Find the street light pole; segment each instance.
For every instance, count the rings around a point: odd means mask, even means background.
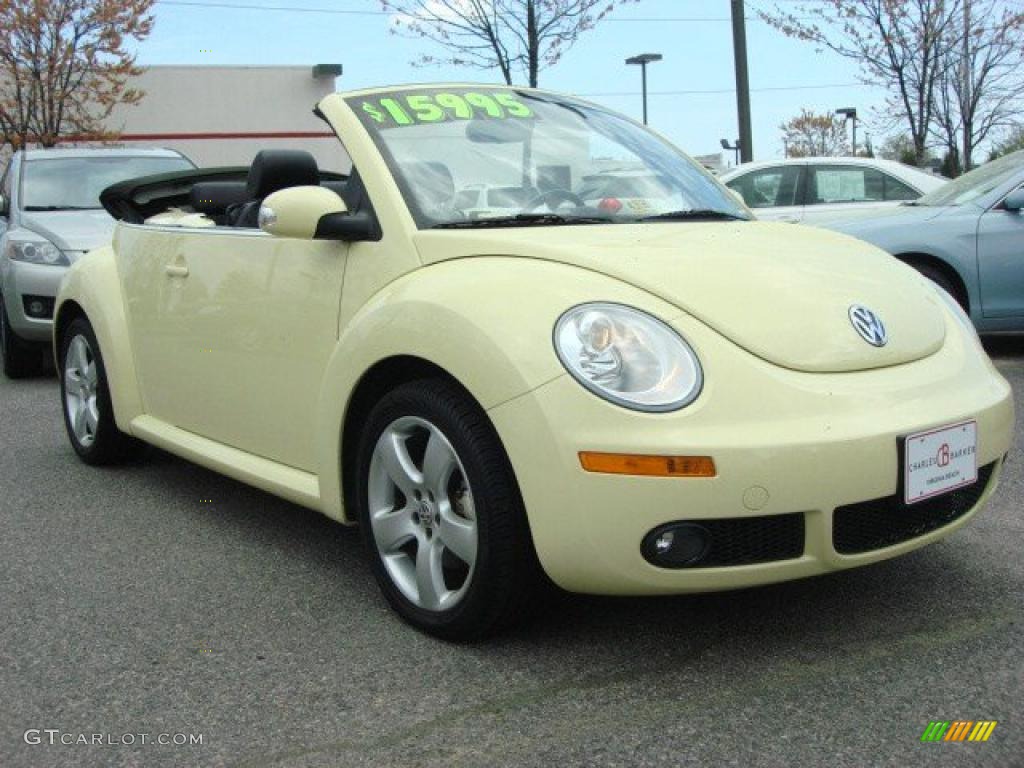
[[[846,108],[837,109],[835,114],[845,116],[843,117],[852,121],[852,154],[855,158],[857,154],[857,124],[858,118],[856,108],[850,107]]]
[[[647,78],[646,69],[648,64],[662,60],[663,56],[660,54],[646,53],[626,59],[626,65],[637,65],[641,66],[642,78],[643,120],[644,125],[648,125],[647,94]]]
[[[732,22],[739,129],[739,143],[742,162],[751,162],[753,157],[749,79],[745,25],[745,13],[744,0],[731,0]]]
[[[720,143],[723,149],[734,152],[734,165],[736,166],[740,165],[742,145],[738,139],[731,145],[727,139],[721,139]]]

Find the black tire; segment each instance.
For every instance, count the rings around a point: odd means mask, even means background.
[[[479,405],[459,386],[441,377],[405,383],[387,394],[373,407],[361,436],[357,456],[356,498],[363,539],[375,577],[387,601],[402,618],[421,631],[449,641],[466,641],[484,638],[520,619],[544,581],[532,542],[521,496],[509,460],[492,425]],[[370,473],[374,452],[383,432],[398,420],[410,417],[425,420],[442,432],[464,470],[471,496],[477,535],[476,557],[460,600],[447,609],[426,610],[407,597],[395,583],[384,564],[370,521]],[[436,536],[443,538],[439,522]]]
[[[118,429],[114,419],[112,403],[102,356],[97,339],[89,322],[83,317],[78,317],[69,324],[60,337],[57,365],[60,383],[61,405],[65,425],[71,445],[83,462],[92,465],[105,465],[123,463],[137,457],[144,449],[143,444]],[[68,358],[72,343],[79,338],[83,338],[88,348],[89,357],[95,368],[95,385],[89,388],[95,399],[95,409],[98,415],[90,440],[83,440],[76,433],[68,403],[69,385],[74,388],[74,383],[69,381]]]
[[[43,371],[43,358],[41,345],[31,343],[16,336],[10,326],[9,320],[3,300],[0,297],[0,354],[3,364],[3,372],[8,378],[15,379],[38,375]]]
[[[962,292],[952,279],[944,272],[931,264],[911,261],[907,263],[924,276],[944,290],[958,302],[966,311],[967,307],[964,304],[964,299]]]

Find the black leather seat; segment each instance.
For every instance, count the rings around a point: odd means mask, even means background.
[[[193,211],[204,214],[219,225],[224,223],[224,218],[227,210],[231,206],[248,201],[247,184],[241,181],[209,181],[195,183],[190,190],[190,204]]]
[[[246,185],[247,202],[232,205],[227,212],[227,224],[231,226],[254,228],[258,226],[258,211],[265,197],[282,189],[298,186],[318,186],[320,182],[320,174],[316,161],[310,153],[298,150],[262,150],[255,157],[248,173]]]

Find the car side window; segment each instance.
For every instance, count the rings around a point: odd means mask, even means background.
[[[849,166],[819,166],[813,170],[808,198],[808,205],[834,205],[838,203],[879,203],[886,201],[916,200],[922,196],[919,191],[899,180],[874,168],[864,168]]]
[[[895,185],[899,185],[917,197],[910,188],[872,168],[845,166],[818,166],[813,169],[808,205],[825,204],[879,202],[889,199],[914,199],[902,197],[887,198],[887,183],[893,183],[893,194],[900,194]]]
[[[888,175],[884,175],[884,199],[887,201],[901,201],[914,200],[921,196],[920,193],[908,185]]]
[[[728,182],[727,186],[741,195],[749,208],[760,208],[800,205],[800,183],[802,168],[798,166],[780,166],[751,172]]]

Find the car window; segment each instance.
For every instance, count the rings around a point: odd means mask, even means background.
[[[914,200],[920,197],[920,193],[908,185],[884,173],[884,199],[887,201],[901,201]]]
[[[706,172],[665,141],[635,123],[601,107],[566,97],[518,89],[457,87],[375,92],[349,97],[348,102],[379,148],[419,228],[456,225],[475,220],[515,220],[519,215],[553,210],[553,205],[564,220],[599,218],[610,223],[628,223],[644,217],[680,211],[716,211],[727,217],[746,219],[750,216]],[[459,193],[479,187],[488,191],[479,202],[485,208],[466,209],[460,204],[474,199]],[[597,208],[602,198],[620,196],[641,205]],[[585,182],[590,188],[579,192]]]
[[[20,189],[20,208],[27,210],[100,209],[99,193],[107,187],[128,179],[162,173],[193,169],[193,165],[183,157],[97,155],[92,157],[41,157],[25,160]]]
[[[812,175],[808,204],[825,204],[879,202],[885,200],[885,175],[875,169],[865,167],[819,166],[812,169]]]
[[[456,206],[462,209],[467,209],[475,207],[477,205],[480,195],[479,190],[475,189],[468,189],[460,192],[456,200]]]
[[[799,189],[802,170],[801,166],[781,166],[751,172],[728,182],[727,186],[739,193],[750,208],[759,208],[800,205]]]
[[[938,189],[920,198],[917,203],[923,206],[954,206],[969,203],[985,195],[1011,180],[1024,166],[1024,150],[1018,150],[981,166],[949,182]]]

